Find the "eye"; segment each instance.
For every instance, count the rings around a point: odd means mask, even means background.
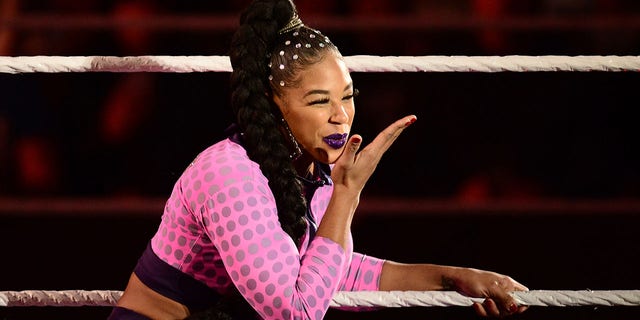
[[[330,102],[329,98],[319,98],[321,99],[314,100],[308,103],[308,105],[315,105],[326,104]]]
[[[353,93],[344,97],[343,100],[349,100],[354,98],[358,96],[359,95],[359,91],[358,89],[354,89]]]

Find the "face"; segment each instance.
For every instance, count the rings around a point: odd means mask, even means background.
[[[283,87],[279,95],[274,96],[274,100],[279,107],[294,136],[300,145],[303,152],[321,162],[329,164],[334,163],[341,154],[350,132],[355,112],[354,103],[354,90],[352,80],[343,59],[330,50],[321,61],[308,67],[298,74],[299,82],[296,87]]]

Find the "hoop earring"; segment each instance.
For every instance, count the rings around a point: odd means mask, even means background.
[[[293,135],[287,123],[284,118],[281,118],[282,125],[288,136],[289,143],[293,150],[289,155],[289,157],[292,161],[296,160],[302,155],[302,151],[297,141]]]

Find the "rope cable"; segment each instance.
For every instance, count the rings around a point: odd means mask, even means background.
[[[354,292],[340,291],[334,297],[330,305],[332,307],[408,307],[417,306],[430,307],[469,306],[476,302],[482,302],[483,298],[471,298],[454,291],[368,291]],[[550,290],[513,291],[512,295],[520,305],[564,307],[569,306],[640,306],[640,290],[579,290],[575,291],[565,290],[554,291]],[[122,291],[112,290],[95,290],[91,291],[79,290],[47,291],[43,290],[27,290],[23,291],[0,291],[0,306],[10,307],[23,306],[113,306],[122,295]]]
[[[628,71],[640,72],[640,56],[524,56],[520,55],[500,56],[386,56],[357,55],[344,57],[350,71],[359,72],[540,72],[559,71],[578,72],[601,71],[615,72]],[[228,56],[127,56],[123,57],[113,56],[18,56],[14,57],[0,56],[0,73],[38,73],[93,72],[172,72],[177,73],[200,72],[231,72],[231,66]]]

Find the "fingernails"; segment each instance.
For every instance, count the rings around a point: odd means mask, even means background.
[[[415,118],[412,118],[408,121],[407,122],[405,125],[405,127],[407,127],[414,123],[417,119],[418,118],[413,117]]]
[[[362,141],[361,137],[357,136],[355,136],[352,138],[352,142],[355,144],[356,143],[360,143]]]
[[[513,313],[517,312],[518,308],[518,307],[515,303],[511,303],[508,307],[509,312]]]

